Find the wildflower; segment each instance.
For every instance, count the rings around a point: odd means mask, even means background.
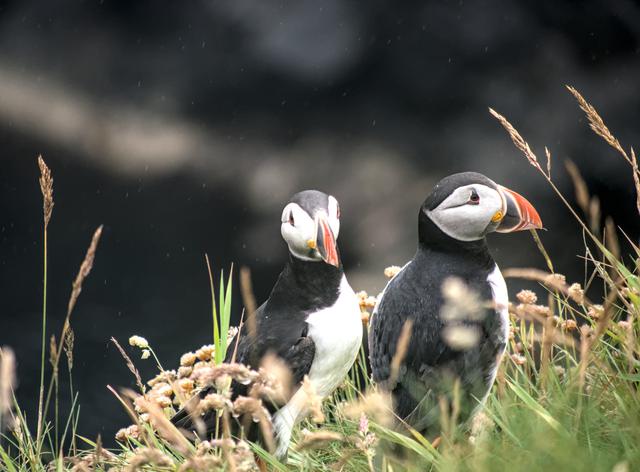
[[[143,470],[144,465],[154,465],[158,467],[172,467],[173,465],[171,458],[158,449],[154,448],[141,448],[136,450],[135,454],[129,461],[128,465],[124,470],[127,472],[134,472],[139,470]]]
[[[183,354],[180,359],[180,365],[183,366],[193,366],[197,359],[196,355],[192,352],[188,352],[188,353]]]
[[[181,378],[185,378],[190,376],[193,371],[193,368],[188,366],[180,366],[178,370],[178,377]]]
[[[361,311],[361,319],[362,323],[366,326],[370,323],[369,322],[371,315],[368,311]]]
[[[568,331],[572,331],[577,329],[577,323],[575,320],[571,319],[566,319],[562,324],[562,328]]]
[[[584,291],[579,283],[574,283],[569,287],[568,291],[569,297],[574,301],[579,304],[583,304],[584,302]]]
[[[365,413],[363,412],[360,417],[359,424],[359,432],[364,434],[368,433],[369,427],[369,422],[367,417]]]
[[[161,384],[157,384],[154,386],[154,390],[157,395],[162,396],[170,396],[173,394],[173,390],[170,384],[162,383]]]
[[[231,326],[233,327],[229,327],[227,333],[227,345],[231,344],[230,343],[235,337],[239,331],[239,328],[237,327]]]
[[[178,382],[179,388],[188,393],[192,391],[194,389],[195,385],[194,381],[191,379],[185,378],[178,380]]]
[[[141,358],[141,359],[145,360],[149,358],[151,354],[150,350],[149,349],[145,349],[142,351]]]
[[[618,322],[618,326],[624,330],[626,331],[630,331],[632,326],[630,322],[625,320],[622,320]]]
[[[591,305],[588,310],[588,316],[592,318],[593,319],[600,319],[604,313],[604,309],[602,305],[596,304],[598,305]]]
[[[159,383],[170,383],[176,380],[176,370],[165,370],[160,373],[155,377],[147,382],[151,387]]]
[[[536,303],[537,301],[537,296],[533,291],[529,290],[521,290],[516,296],[516,297],[521,303],[531,305]]]
[[[195,355],[199,360],[204,361],[210,360],[214,356],[215,350],[215,346],[213,345],[206,345],[204,346],[203,346],[195,352]]]
[[[514,363],[518,365],[524,365],[526,362],[526,357],[518,354],[511,354],[511,358]]]
[[[138,347],[142,349],[147,349],[149,348],[149,344],[147,340],[143,337],[136,335],[129,337],[129,343],[131,346]]]
[[[137,439],[140,433],[139,429],[137,425],[132,425],[126,428],[121,428],[116,434],[115,438],[119,441],[123,442],[129,439]]]
[[[384,273],[385,277],[391,279],[397,275],[401,270],[402,268],[398,266],[393,265],[386,268],[385,267]]]
[[[172,405],[172,401],[170,397],[162,395],[155,397],[153,400],[156,404],[162,408],[166,408],[171,406]]]

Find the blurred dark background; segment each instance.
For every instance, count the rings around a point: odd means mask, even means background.
[[[404,263],[415,251],[417,209],[435,181],[454,171],[477,170],[527,196],[537,207],[549,231],[541,234],[558,269],[574,281],[584,281],[580,229],[534,169],[528,165],[487,110],[490,105],[511,119],[542,158],[546,144],[553,154],[553,176],[568,197],[574,194],[562,162],[569,157],[577,163],[603,208],[634,239],[639,231],[633,184],[625,162],[591,132],[564,84],[575,85],[599,110],[622,143],[639,145],[640,99],[640,4],[629,0],[438,2],[216,0],[184,2],[105,1],[46,2],[22,0],[0,2],[0,345],[12,345],[19,361],[19,400],[31,419],[35,418],[39,372],[42,287],[42,213],[36,158],[42,152],[54,175],[55,205],[49,231],[49,334],[59,334],[71,285],[95,227],[106,225],[93,272],[87,280],[71,322],[76,334],[75,384],[81,395],[80,434],[94,438],[100,432],[108,444],[128,419],[105,385],[132,386],[132,377],[109,339],[113,335],[124,344],[132,333],[147,337],[166,366],[176,366],[179,354],[211,341],[210,301],[204,254],[208,253],[216,271],[244,264],[252,269],[257,299],[265,300],[287,254],[279,233],[280,210],[290,194],[305,188],[319,188],[336,196],[342,205],[342,228],[339,241],[349,279],[354,288],[376,293],[384,286],[383,267]],[[545,266],[529,234],[490,236],[495,258],[502,267]],[[152,361],[136,361],[146,379],[154,374]],[[522,284],[510,282],[512,295]],[[236,296],[235,317],[242,305]]]

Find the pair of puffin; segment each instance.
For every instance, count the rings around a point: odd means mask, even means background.
[[[542,227],[540,218],[531,204],[521,196],[478,173],[467,172],[449,176],[438,183],[419,209],[418,248],[414,257],[387,285],[374,311],[369,332],[370,362],[374,381],[392,393],[396,415],[424,434],[435,434],[439,425],[439,397],[451,398],[452,380],[459,379],[463,408],[459,419],[465,420],[486,397],[492,385],[508,337],[507,288],[499,269],[490,255],[485,237],[490,231],[507,232]],[[335,198],[318,191],[309,190],[295,194],[283,209],[280,231],[289,249],[289,258],[268,299],[255,313],[257,327],[255,337],[242,332],[236,355],[237,361],[257,369],[262,358],[272,352],[290,368],[296,390],[288,402],[272,414],[277,458],[286,456],[293,428],[307,413],[305,398],[307,391],[299,386],[307,375],[318,397],[326,398],[341,384],[355,360],[362,341],[361,316],[357,298],[345,277],[336,242],[340,227],[339,205]],[[448,277],[458,277],[485,300],[493,300],[483,317],[458,322],[478,329],[479,337],[474,346],[460,349],[448,344],[443,333],[445,323],[439,314],[443,307],[442,284]],[[398,375],[391,376],[391,367],[403,324],[412,319],[411,338]],[[190,415],[181,410],[173,420],[179,427],[193,429]]]

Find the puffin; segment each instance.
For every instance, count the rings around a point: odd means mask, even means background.
[[[291,375],[292,394],[285,405],[264,404],[271,412],[277,458],[285,460],[294,425],[308,414],[309,389],[300,386],[307,375],[314,394],[321,399],[330,395],[343,381],[355,361],[362,342],[362,325],[359,302],[345,275],[336,241],[340,230],[340,211],[338,201],[332,196],[316,190],[306,190],[293,195],[282,211],[281,222],[281,234],[288,247],[288,258],[268,298],[255,312],[255,334],[242,329],[235,354],[235,361],[257,370],[265,356],[274,355],[287,367]],[[189,430],[194,427],[191,415],[184,409],[174,415],[173,421],[176,426]],[[247,394],[247,387],[234,381],[231,386],[233,398]],[[215,427],[215,412],[210,412],[203,419],[207,428],[207,434],[211,434]],[[246,433],[250,440],[260,441],[258,428],[252,427],[252,432]],[[225,362],[232,362],[233,349],[229,349]],[[200,393],[200,399],[212,391],[212,387]]]
[[[488,248],[486,235],[493,232],[506,233],[543,227],[539,214],[524,197],[479,173],[465,172],[451,175],[438,182],[419,209],[418,224],[418,246],[415,255],[385,287],[373,311],[369,334],[369,357],[373,381],[391,395],[396,416],[427,438],[434,440],[440,435],[442,400],[451,412],[455,398],[458,402],[458,421],[461,425],[468,421],[485,401],[494,382],[498,366],[505,350],[509,333],[508,296],[506,283]],[[460,285],[474,295],[478,301],[475,315],[456,319],[447,310],[443,285],[452,280],[458,281]],[[409,321],[409,342],[398,348],[403,327]],[[396,353],[403,359],[392,369],[392,364]],[[456,340],[456,334],[466,339]]]

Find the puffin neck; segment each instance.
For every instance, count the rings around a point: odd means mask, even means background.
[[[339,295],[339,289],[344,274],[342,265],[335,267],[320,261],[304,261],[290,254],[287,262],[277,281],[269,298],[269,303],[274,305],[285,304],[298,310],[307,311],[332,306]]]
[[[470,259],[478,262],[482,265],[488,267],[493,267],[494,262],[489,251],[486,239],[485,237],[472,241],[461,241],[451,237],[445,233],[427,216],[421,211],[419,219],[419,234],[418,251],[436,251],[442,253],[450,253]]]

